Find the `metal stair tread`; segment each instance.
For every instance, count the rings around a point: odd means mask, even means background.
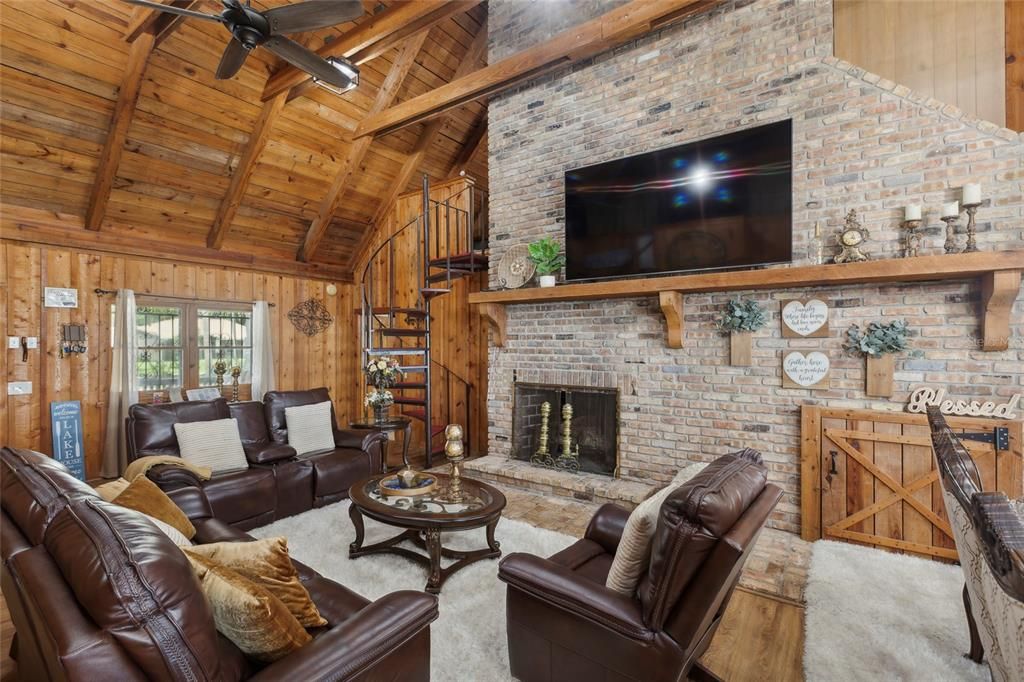
[[[417,317],[424,318],[427,314],[424,309],[416,308],[390,308],[386,307],[374,307],[371,313],[376,316],[381,315],[387,315],[391,313],[398,315],[404,315],[412,317]],[[356,314],[361,314],[362,310],[355,310]]]
[[[428,350],[425,348],[401,348],[397,349],[393,348],[370,348],[365,350],[368,354],[385,356],[388,355],[412,355],[425,354]]]
[[[404,396],[397,396],[393,398],[395,404],[410,405],[418,405],[425,406],[426,402],[425,398],[415,398]]]
[[[383,328],[374,330],[386,336],[398,337],[407,336],[426,336],[427,333],[425,329],[399,328],[390,328]]]

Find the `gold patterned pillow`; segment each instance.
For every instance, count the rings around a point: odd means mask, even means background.
[[[286,538],[276,537],[249,542],[223,542],[198,545],[188,548],[188,552],[205,557],[238,573],[262,586],[281,601],[303,626],[309,628],[327,625],[300,580],[289,555]]]
[[[244,654],[262,662],[273,662],[293,652],[309,642],[311,637],[282,602],[263,587],[237,573],[206,558],[186,551],[186,555],[199,579],[205,597],[210,605],[217,630],[237,646]]]
[[[627,521],[606,580],[606,587],[627,596],[634,596],[641,576],[648,568],[653,539],[656,529],[661,506],[664,501],[679,485],[670,484],[644,501],[633,510]]]
[[[139,475],[132,481],[112,500],[114,504],[137,511],[159,520],[175,528],[190,540],[195,536],[196,530],[185,513],[154,483],[144,475]]]

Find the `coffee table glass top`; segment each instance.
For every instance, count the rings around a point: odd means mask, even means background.
[[[380,490],[380,477],[372,478],[364,483],[363,491],[370,500],[404,512],[455,516],[481,510],[493,503],[494,498],[489,489],[473,481],[462,478],[462,493],[461,500],[457,502],[446,499],[447,488],[449,479],[446,475],[428,474],[438,478],[437,486],[427,494],[410,497],[397,495],[385,495]]]

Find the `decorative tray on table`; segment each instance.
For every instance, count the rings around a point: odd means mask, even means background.
[[[437,478],[430,474],[417,472],[410,485],[406,486],[398,474],[385,477],[379,481],[378,487],[380,494],[388,496],[400,496],[413,497],[427,494],[433,491],[437,485]]]

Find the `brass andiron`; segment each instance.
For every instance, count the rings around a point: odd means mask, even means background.
[[[542,466],[553,466],[553,464],[548,447],[549,431],[549,421],[551,410],[551,406],[550,402],[544,401],[540,407],[541,421],[539,439],[539,447],[535,454],[531,456],[530,460],[531,464]]]
[[[219,394],[223,394],[224,376],[227,371],[227,364],[222,360],[217,360],[214,365],[214,373],[216,377],[216,385]]]
[[[979,251],[976,239],[976,228],[975,215],[981,203],[963,204],[963,208],[968,215],[968,222],[966,230],[967,238],[966,245],[963,251],[967,253]]]
[[[573,414],[573,408],[571,404],[567,403],[562,407],[562,441],[561,452],[554,465],[559,469],[578,472],[579,468],[579,447],[577,443],[575,452],[573,452],[571,440],[571,426]]]
[[[463,443],[463,430],[460,424],[449,424],[444,431],[446,437],[445,454],[451,465],[450,472],[450,480],[444,496],[447,501],[456,503],[462,502],[464,498],[461,486],[461,474],[459,466],[466,456]]]
[[[239,402],[239,379],[241,372],[241,368],[237,366],[231,369],[232,383],[232,395],[231,402],[235,403]]]

